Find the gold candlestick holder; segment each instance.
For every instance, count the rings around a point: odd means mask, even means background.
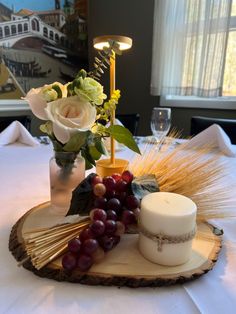
[[[111,135],[110,150],[110,159],[103,159],[96,162],[96,170],[97,174],[103,177],[108,176],[114,173],[121,173],[128,168],[128,164],[129,164],[128,160],[122,159],[115,159],[115,139]],[[132,39],[128,37],[116,35],[104,35],[106,36],[101,36],[94,38],[94,48],[101,50],[105,47],[109,47],[109,42],[114,41],[118,43],[120,50],[126,50],[132,47]],[[112,95],[115,89],[115,69],[116,55],[114,51],[110,57],[110,95]],[[111,125],[115,125],[115,110],[112,110],[111,115],[111,122],[110,120]]]

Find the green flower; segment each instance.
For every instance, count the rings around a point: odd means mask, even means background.
[[[87,100],[97,105],[102,105],[105,98],[106,100],[107,96],[103,93],[103,86],[95,80],[86,76],[84,79],[81,77],[78,78],[79,82],[78,87],[75,87],[74,90],[77,95],[81,95],[82,96]]]

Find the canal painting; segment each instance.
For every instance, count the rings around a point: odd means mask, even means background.
[[[39,1],[27,0],[2,0],[0,3],[0,99],[19,99],[26,94],[29,89],[39,87],[57,81],[65,83],[73,79],[80,68],[88,69],[87,17],[87,0],[43,0]]]

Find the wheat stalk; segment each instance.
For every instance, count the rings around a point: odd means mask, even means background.
[[[20,266],[30,259],[35,268],[39,270],[44,266],[60,256],[67,251],[67,243],[74,238],[79,236],[79,235],[85,228],[89,226],[90,222],[90,218],[85,218],[76,223],[70,223],[58,225],[50,228],[44,228],[32,230],[25,232],[23,236],[24,240],[25,248],[28,256],[24,259],[18,264]]]
[[[232,193],[233,187],[229,187],[229,183],[227,179],[229,172],[229,168],[226,161],[222,161],[219,154],[212,154],[213,145],[209,143],[201,147],[197,147],[190,149],[187,148],[187,143],[180,145],[170,152],[159,154],[158,145],[161,147],[163,143],[159,143],[156,147],[152,143],[148,143],[145,147],[142,156],[137,156],[130,162],[130,168],[136,177],[149,173],[156,176],[160,191],[171,192],[181,194],[191,198],[198,206],[197,217],[197,221],[204,221],[210,218],[216,218],[236,215],[229,209],[236,204],[236,200],[232,199]],[[172,133],[173,141],[175,136],[178,137],[179,133]],[[173,144],[169,143],[170,147]]]

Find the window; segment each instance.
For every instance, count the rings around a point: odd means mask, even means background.
[[[228,102],[229,109],[236,108],[236,60],[235,56],[236,50],[236,0],[197,0],[177,1],[179,0],[167,1],[155,0],[154,29],[153,52],[153,60],[151,90],[152,95],[162,95],[162,104],[165,106],[171,106],[174,102],[174,106],[193,107],[222,108],[226,109],[225,102]]]
[[[28,24],[26,23],[24,23],[24,32],[27,32],[28,30]]]
[[[233,0],[231,12],[230,26],[230,30],[228,39],[226,57],[224,73],[223,90],[223,96],[236,96],[236,0]]]
[[[48,37],[48,30],[45,26],[43,29],[43,33],[44,37]]]
[[[10,36],[10,30],[9,26],[5,26],[4,29],[6,38],[8,36]]]
[[[53,40],[54,38],[54,36],[53,31],[50,31],[50,39]]]
[[[22,24],[18,24],[18,33],[22,33]]]
[[[15,25],[11,25],[11,31],[12,35],[16,34],[16,26]]]

